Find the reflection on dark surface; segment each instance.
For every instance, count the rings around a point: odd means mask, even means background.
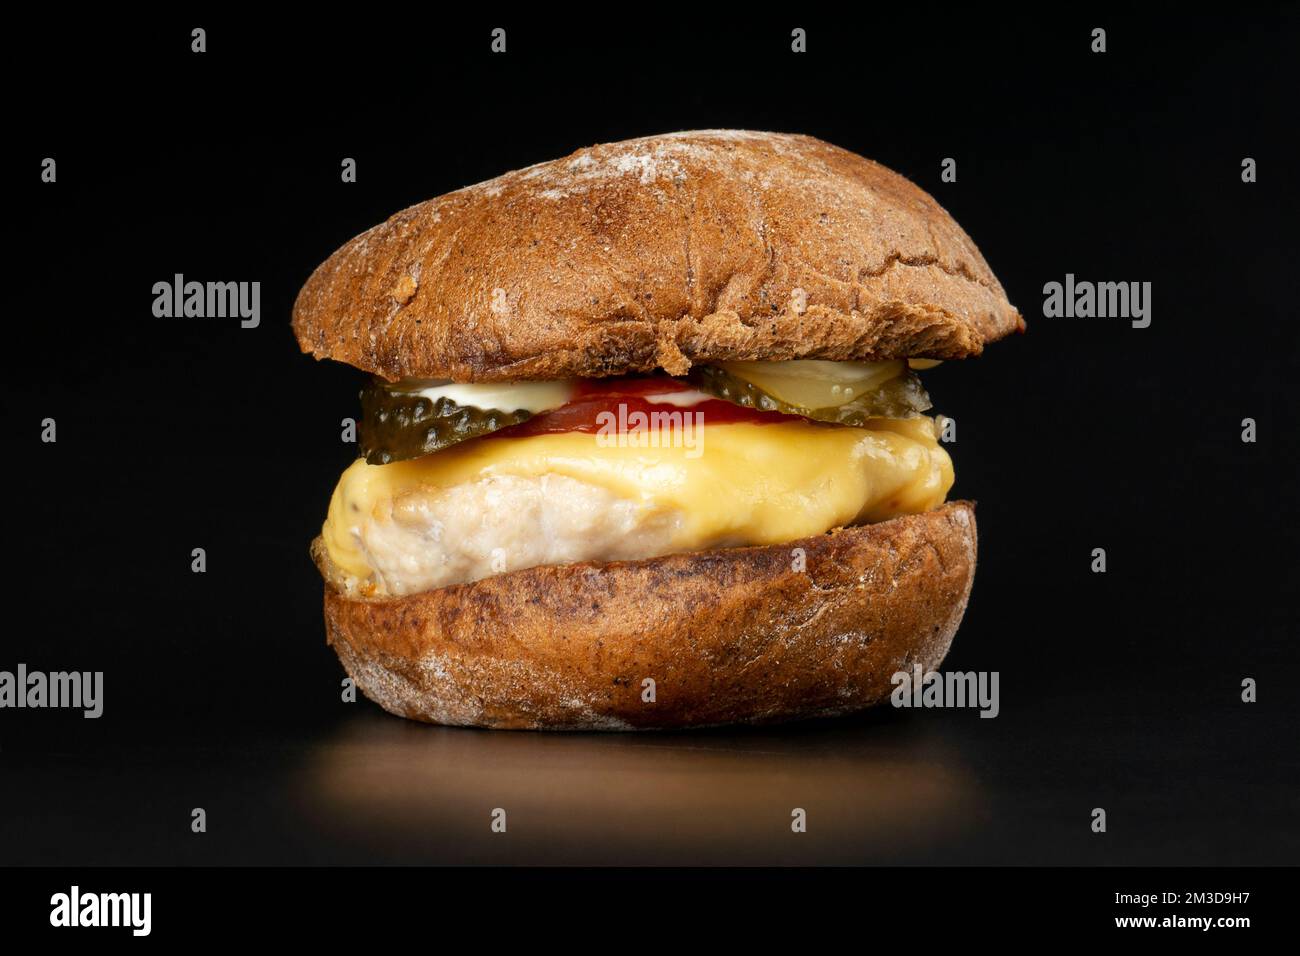
[[[898,861],[961,833],[980,804],[978,789],[954,753],[927,745],[887,714],[888,733],[877,718],[769,730],[667,735],[556,735],[431,727],[385,718],[350,721],[331,742],[315,748],[299,776],[301,807],[331,839],[362,842],[384,858],[451,862],[729,864]],[[494,808],[506,810],[507,834],[493,833],[489,825]],[[792,833],[792,810],[806,810],[807,832]]]
[[[969,712],[876,710],[856,717],[773,728],[672,734],[561,735],[440,728],[399,720],[364,702],[342,707],[325,698],[312,709],[238,710],[218,720],[91,722],[77,716],[21,711],[0,743],[0,863],[21,865],[254,864],[881,864],[1262,864],[1294,862],[1300,839],[1295,820],[1295,734],[1258,735],[1256,712],[1227,702],[1198,718],[1190,716],[1182,683],[1131,699],[1131,708],[1097,709],[1095,695],[1034,699],[1031,683],[1018,679],[1003,686],[1021,689],[995,721]],[[1090,812],[1096,806],[1108,808],[1108,833],[1092,833]],[[791,833],[791,810],[807,810],[807,833]],[[191,810],[206,810],[208,832],[191,832]],[[506,810],[507,833],[490,831],[491,812]],[[1259,820],[1274,821],[1267,839],[1260,838]]]

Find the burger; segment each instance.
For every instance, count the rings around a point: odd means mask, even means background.
[[[312,554],[324,579],[325,636],[358,688],[392,714],[438,724],[562,730],[666,729],[844,715],[888,698],[894,673],[938,666],[967,607],[977,557],[974,503],[945,500],[955,477],[919,373],[937,362],[969,357],[1024,324],[971,239],[927,193],[879,164],[805,135],[699,130],[598,145],[412,206],[348,242],[313,272],[294,303],[293,327],[303,352],[353,365],[372,376],[361,392],[357,458],[339,479]]]

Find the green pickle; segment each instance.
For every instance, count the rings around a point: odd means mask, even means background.
[[[461,442],[517,424],[531,417],[531,413],[523,409],[511,411],[462,406],[445,397],[433,400],[412,392],[403,392],[377,379],[361,391],[362,418],[359,437],[360,453],[369,464],[376,465],[420,457]]]
[[[752,383],[716,366],[697,366],[688,373],[688,380],[700,390],[734,403],[759,410],[800,416],[819,421],[861,427],[874,418],[912,418],[933,407],[916,374],[908,370],[843,405],[814,409],[788,404],[770,395]]]
[[[463,406],[444,396],[435,400],[375,378],[360,394],[362,409],[359,440],[360,454],[373,466],[424,456],[470,439],[516,425],[533,416],[524,409],[508,410]],[[842,405],[813,409],[782,402],[747,380],[718,366],[695,366],[686,378],[698,390],[748,408],[805,417],[816,421],[861,427],[874,418],[912,418],[932,407],[916,373],[907,370]]]

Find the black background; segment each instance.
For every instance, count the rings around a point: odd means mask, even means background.
[[[105,716],[8,710],[0,714],[0,862],[21,864],[483,862],[576,863],[967,863],[1272,864],[1300,859],[1297,741],[1296,316],[1295,15],[1263,8],[1209,20],[1169,8],[1141,17],[1098,9],[1077,15],[872,14],[856,22],[817,13],[713,19],[696,11],[608,9],[603,16],[479,19],[353,12],[333,24],[218,19],[42,23],[15,30],[8,180],[23,210],[8,272],[5,515],[11,558],[0,668],[104,670]],[[958,420],[955,497],[977,498],[982,552],[973,598],[945,668],[1000,671],[1002,713],[877,711],[857,718],[771,729],[628,737],[506,734],[417,726],[339,699],[340,666],[324,643],[319,578],[306,553],[352,447],[339,442],[339,419],[356,414],[361,372],[301,356],[287,324],[293,297],[314,266],[351,236],[419,200],[600,141],[709,126],[806,132],[878,160],[929,190],[971,234],[1029,323],[1029,332],[925,376],[937,409]],[[261,281],[263,323],[153,318],[151,286],[179,272],[191,279]],[[1042,286],[1070,272],[1084,280],[1152,282],[1153,322],[1042,318]],[[508,836],[489,834],[488,812],[501,805],[511,812]],[[791,837],[790,807],[809,809],[809,833]],[[508,54],[489,53],[489,31],[508,28]],[[192,26],[207,27],[208,53],[189,53]],[[808,29],[809,53],[788,51],[794,25]],[[1108,28],[1108,52],[1089,52],[1092,27]],[[57,158],[58,183],[38,181],[43,156]],[[207,809],[208,833],[190,833],[190,808]],[[1090,833],[1091,808],[1107,808],[1108,833]],[[341,158],[357,159],[359,182],[340,183]],[[1259,681],[1259,703],[1240,702],[1243,677]],[[58,420],[58,444],[39,442],[44,417]],[[1109,572],[1090,573],[1092,548],[1107,549]],[[193,547],[207,549],[208,573],[190,573]],[[958,182],[939,181],[942,158],[957,158]],[[1239,440],[1244,416],[1258,421],[1258,443]],[[1240,181],[1245,156],[1258,160],[1258,183]]]

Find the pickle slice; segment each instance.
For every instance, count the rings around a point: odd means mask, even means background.
[[[775,361],[727,361],[716,363],[723,370],[753,385],[771,397],[792,407],[820,409],[847,404],[860,395],[871,393],[886,382],[900,375],[908,367],[904,360],[864,361],[837,361],[800,359]]]
[[[415,393],[400,391],[377,379],[361,391],[362,418],[359,430],[360,454],[371,464],[384,464],[423,456],[461,442],[522,422],[533,415],[527,410],[484,409],[472,406],[463,406],[444,396],[434,400]]]
[[[870,390],[866,391],[848,403],[832,407],[812,409],[783,402],[735,374],[716,366],[695,366],[688,374],[688,379],[699,389],[722,399],[750,408],[801,416],[814,420],[861,427],[871,418],[889,418],[904,419],[918,416],[931,407],[930,399],[915,373],[907,370]]]

